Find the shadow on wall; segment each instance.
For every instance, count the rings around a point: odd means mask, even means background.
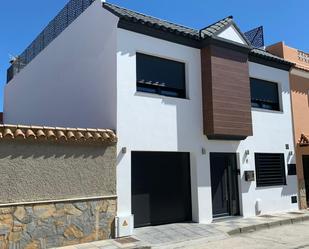
[[[285,185],[282,187],[281,196],[286,196],[297,195],[297,187],[294,186],[297,186],[297,178],[294,174],[294,176],[291,176],[287,175],[287,185]]]
[[[44,159],[51,158],[64,158],[62,159],[71,158],[83,158],[94,159],[104,155],[106,149],[106,145],[92,145],[70,144],[61,143],[41,142],[19,141],[12,141],[9,140],[5,141],[0,141],[0,160],[7,158],[14,159],[19,158],[24,159],[31,158],[35,159],[40,158]]]
[[[246,181],[245,177],[245,173],[244,171],[241,177],[241,193],[248,193],[250,188],[253,183],[254,185],[254,181]]]

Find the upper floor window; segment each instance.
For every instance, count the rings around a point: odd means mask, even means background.
[[[185,80],[185,63],[175,61],[161,58],[140,53],[136,54],[137,87],[137,91],[152,93],[173,97],[184,98],[186,97]]]
[[[275,110],[278,111],[280,110],[279,95],[278,88],[278,84],[276,83],[254,78],[250,78],[251,92],[251,106],[253,107],[271,110]]]

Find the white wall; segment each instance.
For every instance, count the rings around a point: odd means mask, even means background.
[[[116,42],[117,18],[102,7],[101,1],[97,0],[29,64],[5,86],[4,109],[4,123],[59,126],[99,128],[116,128]]]
[[[201,73],[200,50],[176,44],[124,30],[118,29],[117,53],[118,63],[117,79],[118,83],[117,94],[117,134],[119,138],[118,145],[117,187],[118,201],[118,216],[131,215],[131,151],[173,151],[190,152],[191,162],[192,206],[194,220],[207,223],[211,221],[211,195],[209,169],[206,156],[202,155],[201,150],[205,143],[203,136],[202,125]],[[186,70],[188,99],[181,99],[136,92],[136,51],[180,61],[186,63]],[[121,147],[127,147],[127,154],[121,154]]]
[[[291,195],[297,194],[296,176],[287,176],[287,186],[283,186],[263,188],[257,188],[255,182],[249,183],[244,181],[244,170],[255,169],[254,152],[279,153],[285,153],[286,165],[294,160],[288,156],[289,151],[293,151],[293,142],[289,88],[289,77],[288,72],[250,62],[250,76],[277,82],[282,93],[282,112],[276,112],[253,109],[252,112],[254,136],[240,142],[234,141],[210,141],[203,134],[200,50],[172,43],[132,32],[118,29],[117,56],[117,86],[117,133],[119,138],[118,147],[117,185],[118,201],[118,216],[127,216],[131,214],[131,151],[173,151],[190,152],[191,160],[192,205],[194,222],[209,223],[212,219],[212,208],[211,197],[209,152],[232,152],[237,153],[241,174],[239,178],[241,213],[245,216],[256,216],[255,203],[259,197],[262,201],[262,213],[274,212],[297,209],[297,204],[291,204]],[[140,52],[185,62],[186,68],[188,99],[180,99],[146,93],[136,92],[136,52]],[[250,155],[244,159],[244,151],[250,149]],[[127,148],[127,154],[120,153],[122,146]],[[201,153],[202,147],[206,148],[206,156]],[[285,144],[290,144],[290,150],[285,149]]]
[[[255,168],[254,161],[254,152],[264,152],[285,153],[286,175],[287,173],[287,163],[295,163],[294,146],[291,108],[289,78],[289,72],[269,67],[254,63],[249,63],[249,72],[251,77],[272,81],[278,83],[279,91],[281,98],[281,112],[253,109],[252,114],[254,136],[247,139],[239,150],[242,156],[245,149],[250,149],[250,154],[248,158],[248,163],[243,164],[242,170]],[[243,190],[242,196],[244,205],[244,214],[247,216],[254,215],[254,207],[256,199],[259,198],[262,200],[262,212],[266,213],[282,210],[298,209],[298,204],[291,204],[291,195],[297,195],[297,180],[296,176],[287,176],[287,186],[256,188],[255,182],[250,185],[243,181],[241,186]],[[285,149],[285,144],[289,145],[290,149]],[[293,156],[289,156],[289,151],[293,152]]]
[[[246,44],[246,40],[245,42],[243,38],[242,38],[240,34],[237,30],[233,25],[231,25],[219,34],[218,33],[218,37],[219,37],[236,42],[236,43],[245,44]]]
[[[206,149],[210,152],[236,152],[238,157],[238,168],[240,169],[239,186],[240,191],[241,211],[242,215],[246,217],[257,215],[255,207],[257,199],[261,199],[262,214],[297,209],[299,204],[291,204],[291,195],[297,195],[297,181],[296,176],[287,176],[287,186],[256,187],[256,181],[252,182],[245,182],[244,170],[255,170],[255,162],[254,153],[284,153],[285,157],[286,175],[287,173],[287,163],[295,163],[294,152],[294,147],[293,132],[291,116],[291,109],[289,83],[289,72],[249,62],[249,73],[251,77],[262,79],[278,83],[281,106],[281,111],[272,111],[255,108],[252,109],[253,136],[249,137],[241,142],[225,141],[208,141]],[[250,154],[245,157],[245,150],[249,150]],[[288,151],[285,147],[288,143],[290,148]],[[293,156],[289,156],[289,151],[293,152]]]

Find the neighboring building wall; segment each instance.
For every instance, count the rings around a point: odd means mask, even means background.
[[[4,123],[11,123],[74,127],[87,127],[92,128],[103,127],[116,129],[116,31],[118,18],[103,8],[101,1],[97,0],[83,13],[16,76],[6,85],[4,99]]]
[[[295,137],[296,144],[300,138],[301,134],[309,134],[309,125],[308,127],[309,119],[309,107],[308,103],[309,85],[309,71],[307,72],[302,70],[296,69],[292,69],[290,74],[292,103],[294,123]]]
[[[118,33],[117,57],[118,61],[117,84],[118,88],[117,95],[117,135],[119,139],[117,146],[118,159],[117,174],[117,193],[119,197],[118,216],[124,216],[131,215],[131,151],[173,151],[190,152],[191,168],[192,200],[193,220],[197,222],[208,223],[212,221],[211,202],[210,171],[207,157],[200,150],[207,145],[203,133],[203,128],[201,84],[201,65],[200,50],[124,30],[119,28]],[[136,92],[136,52],[140,52],[186,63],[186,79],[187,99],[174,98],[144,93]],[[121,148],[127,146],[127,153],[122,155]]]
[[[293,112],[295,144],[297,144],[302,134],[309,135],[309,104],[309,71],[306,71],[295,68],[291,70],[290,76],[291,84],[292,104]],[[296,146],[297,158],[297,173],[299,186],[300,208],[307,208],[306,193],[304,176],[303,171],[303,163],[302,159],[303,155],[309,155],[309,147],[302,147]]]
[[[309,54],[303,52],[299,50],[288,46],[283,43],[285,42],[281,42],[277,43],[268,47],[267,48],[267,49],[269,52],[274,54],[287,60],[297,64],[298,66],[306,68],[309,70]]]
[[[95,145],[45,142],[33,141],[0,140],[0,147],[0,203],[0,248],[48,248],[111,238],[114,234],[114,221],[117,207],[116,190],[116,144]]]
[[[283,42],[280,42],[266,48],[268,51],[296,64],[291,70],[290,75],[291,98],[292,102],[294,131],[294,136],[296,152],[296,162],[298,183],[299,193],[299,204],[300,208],[307,208],[306,193],[304,176],[303,171],[303,160],[302,162],[303,155],[309,155],[309,147],[300,147],[298,144],[301,134],[309,135],[309,128],[308,124],[309,120],[309,107],[308,103],[309,85],[309,54],[307,54],[294,48],[286,46]]]

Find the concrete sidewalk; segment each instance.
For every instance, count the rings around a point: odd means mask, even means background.
[[[260,230],[290,224],[301,222],[309,220],[309,210],[301,210],[301,211],[278,213],[269,215],[265,215],[249,218],[245,218],[237,217],[218,220],[211,224],[181,223],[158,226],[141,228],[135,229],[134,236],[119,239],[102,241],[66,247],[62,247],[61,249],[98,249],[141,248],[156,248],[160,249],[171,248],[185,248],[194,245],[203,244],[214,241],[225,239],[232,235]]]

